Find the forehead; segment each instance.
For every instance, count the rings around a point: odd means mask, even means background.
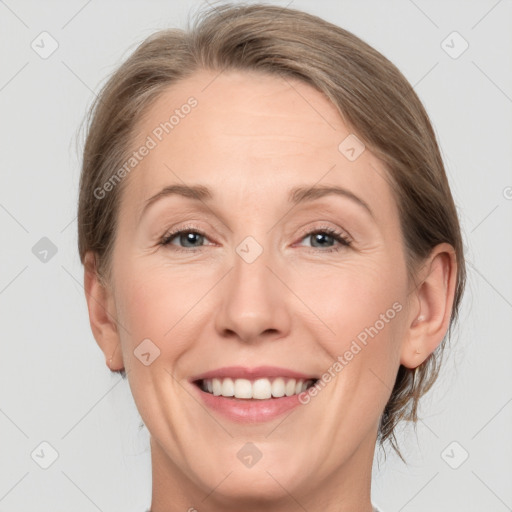
[[[216,72],[200,71],[164,90],[137,124],[135,150],[143,145],[151,146],[129,177],[123,202],[130,202],[139,213],[147,199],[169,184],[202,184],[218,192],[217,197],[221,200],[245,195],[262,199],[287,200],[287,190],[298,184],[338,185],[349,189],[361,197],[380,214],[388,216],[396,213],[393,197],[385,178],[387,173],[382,163],[360,144],[343,121],[335,106],[320,92],[302,81],[257,72],[235,71]]]

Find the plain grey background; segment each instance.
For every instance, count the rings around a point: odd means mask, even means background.
[[[76,210],[81,148],[75,144],[76,133],[99,86],[145,37],[158,29],[173,26],[184,27],[190,10],[205,4],[198,1],[120,1],[80,0],[53,2],[0,0],[0,223],[2,236],[0,278],[1,344],[0,371],[0,511],[27,512],[70,510],[77,512],[112,511],[139,512],[150,506],[151,480],[148,431],[137,429],[140,419],[126,381],[110,373],[90,330],[82,283],[83,273],[76,247]],[[406,427],[400,438],[408,466],[390,452],[386,460],[380,455],[374,469],[373,501],[385,512],[512,511],[512,390],[510,321],[512,309],[512,171],[512,4],[511,0],[449,1],[404,0],[384,1],[285,0],[270,3],[306,10],[355,33],[394,62],[410,81],[426,107],[437,135],[463,228],[468,260],[468,283],[460,320],[439,381],[424,401],[416,434]]]

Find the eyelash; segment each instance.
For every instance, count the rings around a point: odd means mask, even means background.
[[[352,246],[352,240],[344,234],[330,227],[322,227],[303,233],[301,240],[309,236],[320,234],[327,234],[340,244],[338,247],[330,247],[326,249],[311,247],[316,252],[338,252],[343,248]],[[206,234],[193,226],[185,226],[173,231],[165,234],[159,242],[158,244],[165,247],[171,245],[170,242],[178,235],[185,233],[194,233],[206,238],[207,238]],[[175,245],[172,250],[179,252],[190,252],[202,248],[183,248]]]

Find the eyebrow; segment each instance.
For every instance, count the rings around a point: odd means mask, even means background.
[[[314,201],[329,195],[336,195],[344,197],[364,208],[371,217],[375,219],[374,213],[366,202],[349,190],[338,186],[312,186],[302,186],[291,189],[288,196],[288,202],[295,205],[302,202]],[[202,185],[187,185],[174,184],[165,187],[146,201],[143,208],[141,217],[150,206],[161,198],[176,195],[197,200],[202,202],[214,199],[213,193],[206,187]]]
[[[305,186],[301,187],[297,187],[291,190],[289,196],[289,201],[294,204],[305,201],[311,201],[322,198],[328,195],[338,195],[349,199],[356,204],[364,208],[371,217],[375,219],[374,213],[366,202],[349,190],[338,186]]]

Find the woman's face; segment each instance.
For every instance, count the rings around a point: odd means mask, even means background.
[[[213,501],[245,496],[299,497],[349,471],[367,467],[372,458],[380,417],[394,383],[408,320],[408,285],[398,212],[382,163],[360,145],[330,102],[321,93],[302,82],[260,74],[233,71],[218,73],[201,71],[164,91],[139,124],[134,152],[144,145],[148,148],[127,177],[119,212],[119,223],[113,258],[114,301],[124,362],[134,400],[152,438],[153,472],[181,480],[183,488],[198,488]],[[296,395],[301,380],[319,379],[315,391]],[[184,187],[201,187],[201,196],[184,192]],[[240,398],[218,396],[218,392],[235,392]],[[338,187],[346,192],[324,193],[327,187]],[[166,236],[180,229],[182,234]]]

